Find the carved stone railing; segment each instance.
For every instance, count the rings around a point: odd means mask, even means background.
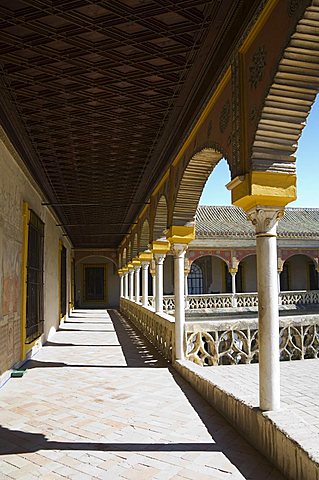
[[[258,338],[257,319],[239,321],[235,320],[191,322],[186,322],[186,341],[187,345],[186,358],[200,365],[248,364],[258,362],[259,347]],[[280,317],[280,360],[301,360],[311,358],[319,358],[319,315],[307,316],[300,315],[296,317]]]
[[[143,306],[127,299],[121,297],[120,304],[120,310],[142,333],[168,361],[172,362],[174,354],[173,347],[175,340],[174,317],[171,317],[165,313],[161,314],[156,314],[153,308]]]
[[[230,308],[234,307],[241,308],[258,307],[258,293],[254,292],[250,293],[224,294],[213,294],[191,295],[187,296],[187,309],[192,310],[209,309]],[[279,305],[302,305],[319,304],[319,290],[313,291],[287,291],[279,293]],[[174,312],[175,306],[175,300],[173,295],[165,295],[163,298],[163,310],[170,313]],[[148,305],[153,308],[154,305],[154,297],[148,297]]]
[[[311,291],[286,291],[280,293],[281,305],[300,305],[319,304],[319,290],[313,290]]]

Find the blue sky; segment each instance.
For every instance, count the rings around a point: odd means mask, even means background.
[[[297,160],[297,200],[287,205],[294,207],[319,207],[319,109],[319,94],[309,114],[306,126],[304,127],[303,132],[298,144],[298,149],[296,154]],[[231,197],[230,193],[225,186],[230,180],[230,173],[227,164],[225,160],[221,160],[212,173],[207,182],[203,191],[200,201],[200,205],[231,205]]]

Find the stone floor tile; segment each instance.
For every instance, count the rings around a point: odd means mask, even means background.
[[[261,480],[258,465],[276,480],[283,480],[282,476],[260,455],[241,438],[154,350],[116,311],[92,310],[72,313],[70,318],[35,357],[26,364],[27,372],[22,379],[11,379],[0,391],[0,405],[4,405],[6,410],[0,409],[0,480],[34,477],[46,480],[70,479],[79,480],[142,480],[203,479]],[[230,382],[231,372],[222,381]]]

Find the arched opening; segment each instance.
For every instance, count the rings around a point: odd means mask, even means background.
[[[125,248],[123,249],[122,258],[122,265],[120,266],[125,266],[127,262],[127,249]]]
[[[146,250],[147,249],[150,242],[150,234],[149,223],[147,219],[143,221],[143,223],[140,235],[139,246],[139,250],[142,252]]]
[[[117,307],[119,302],[119,278],[117,274],[117,268],[114,262],[110,259],[104,256],[98,256],[90,255],[79,260],[75,266],[75,304],[76,308],[102,308]]]
[[[280,291],[317,290],[318,290],[318,273],[316,270],[314,261],[308,256],[301,254],[297,254],[288,258],[283,265],[283,269],[280,275]]]
[[[296,26],[295,31],[291,36],[289,44],[285,49],[277,68],[277,72],[269,89],[257,126],[252,148],[252,170],[279,173],[295,173],[295,156],[298,141],[312,105],[318,92],[319,65],[314,52],[318,49],[319,41],[318,25],[319,19],[319,10],[310,5],[305,11],[301,19]]]
[[[214,168],[208,178],[206,183],[204,187],[199,201],[199,205],[219,205],[224,206],[231,205],[231,193],[225,186],[230,180],[230,172],[229,167],[226,160],[223,157]]]
[[[166,196],[162,195],[157,205],[156,210],[153,227],[153,241],[165,237],[164,232],[167,228],[167,220],[168,212]]]
[[[238,293],[253,292],[257,292],[257,274],[256,255],[249,255],[242,259],[238,267],[238,271],[236,275],[236,290]]]
[[[205,148],[193,156],[183,173],[180,181],[178,191],[174,205],[172,224],[175,225],[185,225],[194,220],[203,190],[208,179],[223,156],[223,154],[212,148]],[[229,177],[226,183],[231,179]],[[225,189],[225,182],[223,186]]]
[[[134,259],[137,255],[138,251],[137,238],[137,234],[134,234],[132,245],[132,259]]]
[[[208,294],[231,293],[231,276],[228,270],[228,267],[225,261],[220,257],[212,255],[206,255],[196,259],[192,264],[190,272],[188,276],[188,291],[189,295],[196,294],[194,290],[200,290],[199,294]]]
[[[195,262],[192,263],[190,271],[188,275],[187,281],[188,283],[188,294],[191,295],[203,294],[203,273],[201,267]]]

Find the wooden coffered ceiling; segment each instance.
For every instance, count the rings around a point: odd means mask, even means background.
[[[1,33],[0,42],[1,89],[0,110],[3,128],[54,208],[75,247],[116,247],[127,232],[159,176],[168,165],[203,104],[241,32],[261,2],[257,0],[112,0],[100,1],[78,0],[0,0]]]

